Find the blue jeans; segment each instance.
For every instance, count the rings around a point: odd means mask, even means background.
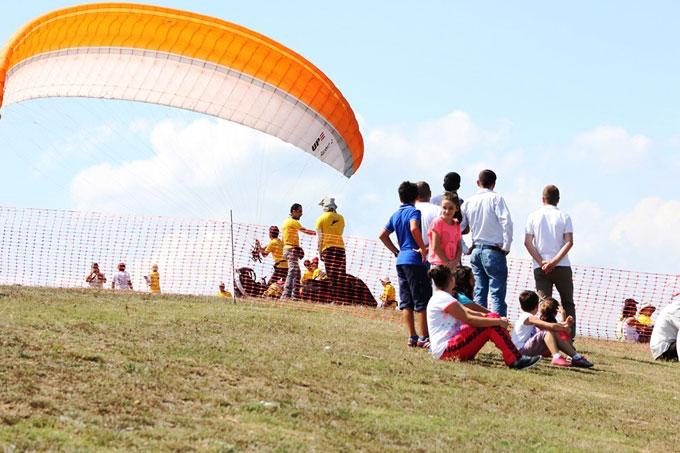
[[[470,263],[472,271],[475,277],[474,302],[482,306],[487,307],[487,296],[491,301],[491,311],[497,313],[501,316],[507,316],[507,306],[505,301],[507,286],[507,277],[508,273],[506,257],[504,253],[497,250],[479,247],[475,247],[471,255]]]

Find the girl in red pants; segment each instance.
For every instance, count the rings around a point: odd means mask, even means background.
[[[449,268],[441,264],[431,269],[428,274],[437,288],[427,306],[427,320],[430,337],[430,351],[435,358],[446,360],[472,360],[486,342],[491,341],[501,350],[504,361],[511,369],[522,369],[533,365],[540,360],[540,356],[522,356],[515,347],[507,330],[508,324],[507,318],[501,317],[494,313],[485,314],[470,310],[460,303],[451,295],[455,287],[455,281]]]

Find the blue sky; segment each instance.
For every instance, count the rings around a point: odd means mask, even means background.
[[[474,177],[483,167],[493,168],[499,175],[498,191],[507,197],[517,230],[511,254],[528,257],[521,241],[525,216],[539,205],[542,186],[555,182],[562,191],[562,208],[573,215],[576,232],[572,261],[579,264],[616,267],[677,274],[680,263],[680,190],[676,181],[680,168],[680,65],[677,24],[680,8],[678,2],[572,2],[560,5],[540,2],[422,2],[352,2],[320,4],[315,2],[279,2],[167,1],[160,4],[216,16],[256,30],[296,50],[322,69],[341,89],[359,117],[366,144],[364,166],[349,182],[291,147],[199,115],[156,107],[67,100],[33,101],[3,109],[0,132],[4,163],[0,183],[2,205],[216,217],[232,207],[243,222],[280,223],[292,202],[299,201],[308,209],[302,223],[312,224],[321,195],[335,195],[348,223],[348,234],[374,238],[396,205],[396,186],[404,179],[429,181],[436,193],[446,170],[463,174],[462,197],[475,193]],[[5,42],[16,29],[35,16],[74,2],[30,1],[7,6],[0,17],[0,39]],[[205,136],[226,140],[235,154],[219,157],[220,150],[206,151]],[[143,185],[133,170],[163,173],[157,182]],[[186,172],[171,171],[178,163],[189,168],[203,158],[210,168]],[[189,149],[195,138],[195,152],[183,155],[171,145],[181,138]]]

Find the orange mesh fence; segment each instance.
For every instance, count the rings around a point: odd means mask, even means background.
[[[96,280],[88,284],[92,263],[97,263],[106,280],[101,286],[108,289],[118,277],[118,264],[125,263],[133,291],[149,291],[153,288],[152,265],[158,265],[160,293],[218,295],[220,282],[225,282],[225,291],[238,297],[253,297],[276,301],[285,290],[286,270],[274,276],[274,260],[271,253],[263,257],[255,245],[258,240],[263,249],[269,241],[269,226],[233,223],[222,220],[204,220],[149,216],[119,215],[57,210],[0,208],[0,284],[70,288],[96,286]],[[305,256],[300,261],[301,275],[293,280],[292,294],[294,298],[322,304],[331,302],[365,306],[366,318],[394,320],[394,312],[373,315],[374,310],[394,310],[394,305],[384,309],[376,308],[384,291],[382,279],[388,278],[394,287],[397,301],[399,294],[394,258],[378,240],[344,237],[346,268],[342,269],[342,257],[324,252],[315,273],[314,263],[320,255],[316,237],[300,234],[300,245]],[[578,335],[613,340],[625,298],[637,299],[639,306],[650,304],[660,310],[680,288],[680,276],[589,267],[575,265],[573,269]],[[531,260],[510,257],[507,294],[508,316],[513,321],[519,314],[518,296],[521,291],[534,288]],[[309,270],[304,265],[305,259],[311,261]],[[305,271],[309,271],[306,280],[302,281]],[[306,305],[295,303],[298,308]]]

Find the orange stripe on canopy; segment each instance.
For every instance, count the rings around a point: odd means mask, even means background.
[[[282,45],[254,31],[219,19],[188,12],[153,6],[131,4],[103,3],[71,7],[49,13],[30,22],[11,39],[0,57],[0,108],[2,104],[7,74],[20,63],[45,53],[67,49],[91,47],[131,48],[162,52],[207,62],[226,67],[284,91],[316,112],[330,124],[343,139],[352,155],[354,171],[360,166],[363,156],[363,140],[355,117],[350,105],[328,77],[302,56]]]

